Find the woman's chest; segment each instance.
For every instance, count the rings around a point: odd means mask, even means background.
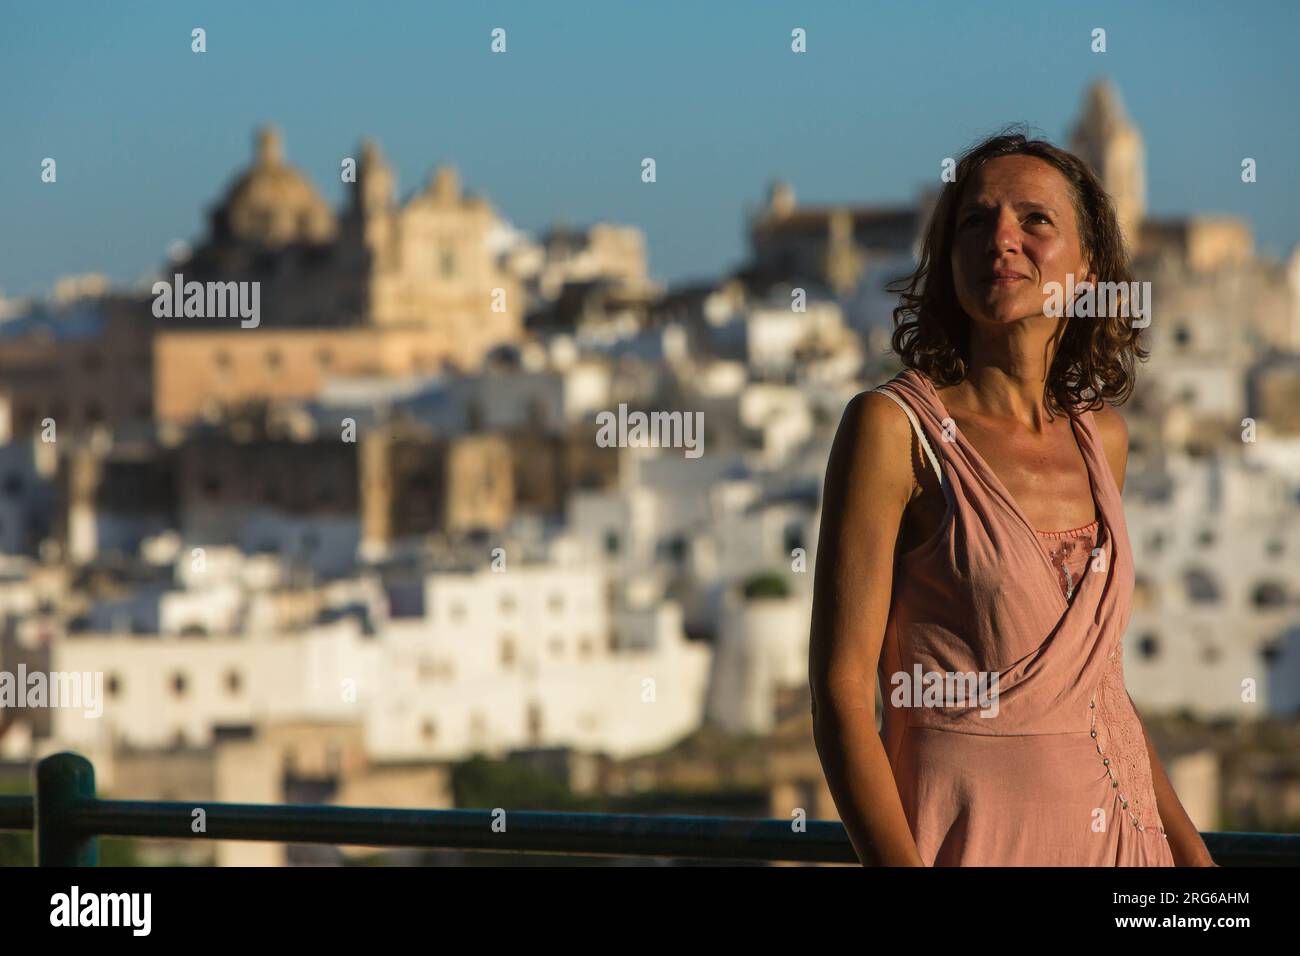
[[[1077,528],[1090,522],[1097,516],[1088,468],[1068,421],[1063,421],[1041,436],[1033,436],[967,419],[961,427],[963,436],[1034,529],[1048,532]]]

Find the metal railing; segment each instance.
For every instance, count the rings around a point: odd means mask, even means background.
[[[674,858],[723,861],[859,863],[843,825],[836,821],[805,821],[800,831],[788,820],[717,817],[511,811],[504,828],[499,827],[500,815],[491,810],[417,810],[323,806],[105,800],[96,797],[93,765],[81,755],[65,752],[44,757],[34,768],[34,796],[0,796],[0,830],[35,830],[35,853],[38,866],[96,866],[98,836],[180,839],[236,840],[538,853]],[[1226,832],[1201,834],[1215,860],[1222,866],[1292,866],[1300,864],[1300,835]]]

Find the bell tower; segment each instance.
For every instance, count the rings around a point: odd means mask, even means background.
[[[1145,150],[1141,134],[1128,118],[1114,85],[1106,78],[1093,83],[1085,97],[1083,110],[1070,135],[1069,148],[1089,165],[1113,200],[1121,228],[1130,252],[1137,253],[1136,245],[1146,209],[1145,168]]]

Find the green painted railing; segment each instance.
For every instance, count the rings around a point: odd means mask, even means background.
[[[858,863],[842,824],[834,821],[806,821],[803,832],[796,832],[791,821],[776,819],[511,811],[503,831],[493,828],[497,817],[491,810],[412,810],[301,805],[271,805],[105,800],[96,798],[93,765],[75,753],[57,753],[40,760],[35,769],[35,796],[0,797],[0,830],[35,830],[36,863],[41,866],[96,866],[98,836],[174,839],[246,840],[278,842],[676,858],[708,860]],[[1204,833],[1203,837],[1214,859],[1222,866],[1300,866],[1300,835],[1252,833]],[[197,809],[204,811],[204,827],[195,832]]]

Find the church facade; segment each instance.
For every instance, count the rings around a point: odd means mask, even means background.
[[[259,283],[262,319],[257,329],[240,329],[238,321],[220,317],[180,317],[163,321],[154,334],[155,412],[161,420],[180,421],[247,401],[312,394],[329,374],[399,375],[476,367],[491,347],[522,340],[525,290],[517,277],[502,266],[490,240],[499,218],[486,199],[464,194],[454,168],[438,167],[426,187],[399,204],[394,174],[374,143],[363,143],[346,207],[337,215],[305,176],[286,162],[279,132],[265,128],[258,133],[255,158],[210,213],[208,234],[191,255],[173,265],[187,282]]]

